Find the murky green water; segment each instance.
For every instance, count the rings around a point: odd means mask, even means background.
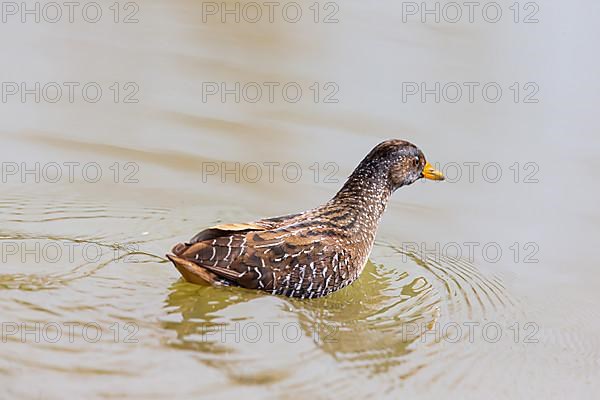
[[[99,2],[103,19],[93,24],[74,12],[75,22],[61,21],[20,22],[21,15],[6,9],[0,28],[2,59],[0,239],[1,398],[214,398],[398,398],[406,395],[419,398],[594,398],[600,381],[598,287],[600,275],[594,247],[600,221],[596,173],[600,139],[595,111],[598,101],[596,4],[585,2],[518,3],[518,19],[510,2],[498,2],[503,12],[500,22],[489,23],[476,8],[473,21],[448,22],[455,14],[445,7],[439,24],[431,16],[424,24],[413,3],[298,2],[303,17],[295,24],[294,9],[275,8],[271,24],[266,7],[261,20],[242,2],[238,24],[234,15],[221,22],[221,3],[139,1],[132,4]],[[309,209],[329,199],[370,148],[388,137],[414,141],[448,175],[445,183],[418,183],[397,192],[387,208],[370,261],[359,281],[330,297],[309,301],[274,297],[233,288],[221,289],[186,284],[163,256],[172,245],[215,223],[247,221]],[[62,87],[62,98],[55,102],[56,86]],[[496,88],[503,96],[493,103]],[[454,103],[459,86],[463,97]]]

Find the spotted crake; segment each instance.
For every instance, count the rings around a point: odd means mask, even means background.
[[[424,155],[414,144],[400,140],[388,140],[375,147],[361,162],[338,193],[324,205],[305,212],[248,223],[218,225],[201,231],[187,243],[174,246],[168,257],[188,282],[235,286],[266,291],[272,294],[303,298],[312,298],[324,296],[347,286],[357,279],[364,268],[373,245],[378,225],[391,194],[398,188],[411,184],[421,178],[443,180],[443,175],[426,162]]]

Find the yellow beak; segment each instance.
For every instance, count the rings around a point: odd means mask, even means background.
[[[422,173],[424,178],[431,180],[440,181],[444,180],[445,179],[442,173],[434,168],[429,162],[427,162],[424,168]]]

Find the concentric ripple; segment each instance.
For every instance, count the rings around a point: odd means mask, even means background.
[[[404,252],[393,245],[378,243],[360,279],[351,286],[328,297],[307,301],[267,296],[235,288],[221,289],[194,286],[181,282],[174,285],[166,303],[169,315],[163,322],[164,328],[176,331],[176,338],[168,343],[176,349],[197,351],[202,363],[224,373],[232,380],[246,384],[257,384],[267,381],[278,388],[278,393],[316,395],[323,386],[349,397],[377,395],[371,388],[357,386],[356,382],[365,377],[380,381],[383,387],[392,390],[410,377],[425,375],[429,379],[445,379],[457,384],[467,372],[449,365],[461,359],[460,365],[469,365],[468,359],[475,357],[475,346],[469,346],[471,338],[463,334],[459,338],[451,328],[492,320],[506,326],[505,318],[515,312],[515,303],[497,278],[487,277],[467,261],[446,258],[420,259],[417,255]],[[303,332],[297,341],[275,330],[271,341],[266,339],[268,324],[281,328],[287,326]],[[253,337],[248,337],[250,331],[262,333],[256,344]],[[266,351],[270,354],[286,354],[286,357],[264,357]],[[294,364],[298,359],[303,359],[302,365]],[[339,373],[326,372],[332,368]],[[260,310],[260,318],[253,310]],[[292,369],[296,372],[281,374]]]

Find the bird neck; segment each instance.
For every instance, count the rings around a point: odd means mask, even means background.
[[[338,193],[327,203],[327,207],[335,209],[338,208],[348,214],[348,217],[354,220],[358,229],[376,231],[380,219],[385,209],[392,192],[387,176],[387,172],[383,171],[375,166],[361,165],[352,174]]]

